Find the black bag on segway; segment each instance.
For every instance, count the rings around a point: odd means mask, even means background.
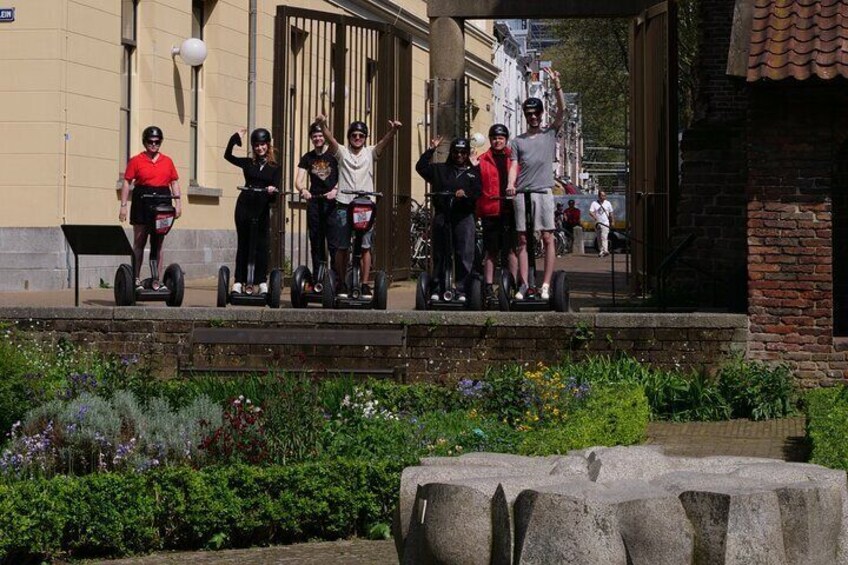
[[[163,236],[169,233],[174,223],[176,216],[175,207],[169,204],[160,204],[153,207],[155,233]]]
[[[376,219],[376,205],[373,201],[366,197],[358,197],[350,203],[348,208],[349,220],[353,230],[359,232],[366,232],[371,229]]]

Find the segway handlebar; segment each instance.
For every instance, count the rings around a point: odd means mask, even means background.
[[[237,190],[241,191],[254,192],[267,192],[267,187],[255,187],[237,186]]]
[[[181,199],[181,195],[165,194],[160,194],[151,193],[147,194],[140,195],[142,199],[147,199],[149,198],[165,200],[170,199]]]
[[[548,191],[548,189],[538,188],[536,189],[515,189],[515,193],[518,194],[524,194],[528,193],[532,194],[536,193],[537,194],[546,194]]]
[[[298,191],[286,191],[279,193],[285,196],[300,196],[301,193]],[[329,193],[323,193],[325,194],[317,195],[313,195],[310,197],[315,198],[320,198],[327,199],[326,196]]]
[[[344,194],[351,194],[359,196],[372,196],[381,197],[384,195],[380,192],[361,191],[351,190],[341,190],[340,192]]]
[[[433,192],[425,193],[424,197],[438,197],[455,196],[455,191],[435,191],[437,192]]]

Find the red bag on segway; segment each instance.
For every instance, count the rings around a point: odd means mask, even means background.
[[[358,231],[368,231],[372,226],[376,218],[376,206],[374,202],[367,198],[357,198],[351,202],[349,210],[350,220],[353,230]]]
[[[168,234],[172,227],[176,216],[175,208],[170,205],[159,205],[154,208],[154,221],[156,234],[163,235]]]

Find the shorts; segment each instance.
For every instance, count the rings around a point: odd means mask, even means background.
[[[337,204],[335,209],[330,216],[329,226],[331,247],[337,250],[348,250],[351,246],[352,232],[352,228],[349,222],[347,206]],[[364,234],[362,242],[362,249],[371,249],[373,240],[374,225]]]
[[[534,228],[537,231],[555,231],[555,201],[551,189],[547,189],[546,193],[530,193]],[[516,230],[519,232],[526,232],[525,199],[525,194],[518,194],[513,200],[513,204],[515,211]]]
[[[130,224],[135,225],[144,225],[148,226],[152,224],[154,220],[153,208],[157,205],[163,203],[170,203],[169,201],[156,199],[141,199],[144,194],[163,194],[167,195],[171,194],[169,187],[158,187],[140,186],[136,185],[133,189],[130,211]]]
[[[494,252],[505,249],[513,249],[517,247],[517,239],[514,227],[514,215],[510,209],[511,216],[493,216],[481,218],[484,249],[489,252]]]

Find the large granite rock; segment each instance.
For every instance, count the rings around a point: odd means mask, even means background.
[[[560,456],[536,458],[509,455],[476,453],[454,458],[425,458],[421,466],[405,469],[401,482],[401,497],[394,524],[395,541],[402,564],[529,564],[534,563],[647,565],[690,564],[848,565],[848,491],[845,473],[817,466],[750,457],[668,458],[656,447],[594,447]]]

